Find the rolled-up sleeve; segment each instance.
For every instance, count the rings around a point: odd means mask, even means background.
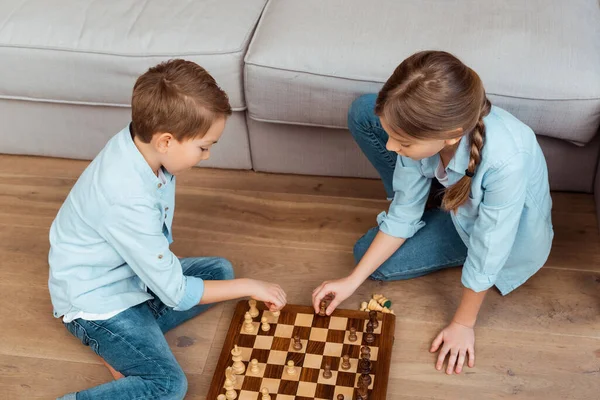
[[[162,221],[160,210],[146,198],[128,198],[127,201],[112,205],[109,211],[105,216],[100,232],[104,239],[113,247],[136,274],[159,298],[166,305],[178,311],[186,310],[198,304],[203,294],[205,284],[201,278],[183,275],[181,264],[178,259],[169,249],[169,241],[163,232],[164,221]]]
[[[478,215],[474,223],[473,230],[469,238],[468,254],[462,270],[462,285],[476,292],[480,292],[488,289],[495,284],[497,276],[505,264],[511,252],[517,233],[526,197],[527,181],[523,173],[527,167],[528,153],[518,153],[513,156],[499,168],[488,170],[482,182],[484,191],[483,199],[478,209]]]
[[[380,231],[392,236],[407,239],[415,235],[425,224],[422,220],[424,210],[431,186],[431,179],[424,176],[421,167],[421,163],[401,156],[398,156],[393,178],[394,198],[389,208],[388,212],[382,212],[377,219]]]

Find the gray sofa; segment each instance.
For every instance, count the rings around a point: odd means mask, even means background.
[[[511,112],[534,128],[548,161],[552,190],[593,193],[600,205],[599,131],[600,123],[600,6],[597,0],[428,0],[381,0],[375,3],[362,0],[218,0],[168,1],[114,0],[110,1],[68,0],[53,5],[43,0],[0,0],[0,153],[92,159],[107,140],[127,123],[129,116],[129,96],[136,76],[161,60],[178,57],[193,60],[208,69],[229,94],[235,111],[227,125],[226,132],[206,166],[282,173],[377,177],[347,132],[346,112],[353,99],[364,93],[377,92],[399,61],[421,49],[444,49],[458,56],[480,74],[493,103]]]

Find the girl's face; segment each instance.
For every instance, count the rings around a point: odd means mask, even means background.
[[[413,138],[401,132],[400,133],[393,131],[387,123],[384,117],[380,117],[381,125],[388,135],[388,140],[386,146],[387,150],[395,152],[400,155],[418,161],[432,156],[439,153],[443,150],[455,145],[460,141],[460,137],[452,139],[442,140],[444,139],[432,139],[422,140]]]

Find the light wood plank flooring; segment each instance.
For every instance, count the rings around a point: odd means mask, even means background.
[[[452,316],[461,292],[459,269],[451,269],[410,281],[390,283],[367,282],[342,307],[355,308],[373,292],[382,292],[393,300],[398,319],[388,399],[600,399],[600,242],[593,199],[590,195],[554,193],[553,219],[556,233],[554,248],[546,266],[522,287],[504,298],[492,290],[483,307],[476,333],[477,366],[458,376],[447,376],[433,368],[435,356],[427,351],[434,336]],[[378,212],[388,207],[379,181],[368,180],[260,174],[249,172],[194,169],[179,179],[173,250],[180,256],[218,255],[232,260],[238,275],[278,281],[287,291],[290,303],[309,305],[311,290],[323,280],[342,276],[353,267],[352,245],[374,222]],[[0,399],[49,399],[108,381],[112,378],[96,356],[69,334],[52,315],[47,286],[48,231],[55,214],[87,162],[30,157],[0,156]],[[234,302],[227,302],[167,334],[167,339],[189,378],[189,399],[204,400],[233,311]]]

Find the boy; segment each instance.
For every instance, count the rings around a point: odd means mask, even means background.
[[[263,301],[274,311],[283,308],[287,297],[278,285],[247,279],[234,279],[232,265],[223,258],[178,258],[169,249],[174,208],[175,176],[209,157],[211,148],[220,138],[231,109],[227,96],[203,68],[189,61],[171,60],[150,69],[138,78],[133,90],[131,123],[113,138],[83,172],[59,211],[50,231],[50,267],[49,288],[56,318],[62,317],[66,328],[101,357],[117,380],[81,392],[68,394],[62,399],[183,399],[187,390],[186,377],[169,348],[163,333],[206,310],[211,303],[247,296]]]

